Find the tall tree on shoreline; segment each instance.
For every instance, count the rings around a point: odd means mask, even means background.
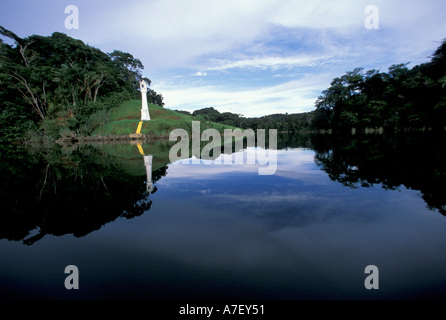
[[[322,92],[321,96],[315,102],[315,114],[312,124],[315,129],[332,129],[340,132],[355,128],[361,131],[369,127],[383,127],[394,130],[436,128],[443,130],[446,125],[446,39],[431,57],[431,61],[415,66],[410,70],[406,64],[394,64],[389,68],[387,73],[376,70],[370,70],[365,73],[361,67],[333,80],[330,87]]]
[[[0,97],[4,103],[1,110],[0,119],[4,128],[20,127],[19,118],[27,122],[31,121],[37,126],[49,132],[48,128],[52,128],[52,133],[57,135],[59,130],[66,130],[83,131],[86,135],[95,125],[91,123],[91,115],[101,111],[105,120],[105,112],[121,101],[134,97],[137,92],[142,75],[143,66],[140,60],[135,58],[129,53],[116,50],[109,54],[70,37],[65,34],[57,32],[48,37],[33,35],[22,39],[12,32],[0,26],[0,34],[12,40],[14,44],[10,45],[0,40]],[[152,92],[155,102],[162,103],[162,95]],[[70,123],[65,122],[61,123],[60,119],[71,119]]]

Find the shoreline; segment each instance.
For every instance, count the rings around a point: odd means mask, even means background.
[[[136,140],[134,141],[142,140],[140,141],[154,140],[169,139],[169,135],[151,135],[141,134],[137,135],[131,134],[129,135],[110,135],[98,136],[82,137],[60,138],[54,141],[57,143],[66,143],[70,142],[75,143],[87,142],[108,141],[129,141]]]

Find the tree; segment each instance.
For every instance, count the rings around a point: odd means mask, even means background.
[[[113,52],[108,54],[111,59],[114,63],[120,72],[119,72],[118,76],[121,82],[131,85],[131,89],[136,90],[139,88],[139,83],[142,79],[142,71],[144,67],[139,59],[135,58],[129,53],[123,52],[118,50],[114,50]],[[148,85],[152,84],[149,79],[145,77],[148,81]]]
[[[148,102],[159,106],[164,107],[163,96],[160,94],[149,88],[147,93],[148,95]]]
[[[129,98],[138,93],[140,80],[144,79],[150,84],[151,80],[142,77],[143,66],[140,60],[135,58],[129,53],[116,50],[109,54],[59,32],[55,32],[49,37],[34,35],[22,39],[7,29],[0,27],[0,34],[12,40],[12,45],[0,41],[0,96],[3,102],[1,111],[2,129],[12,132],[9,128],[19,125],[29,128],[29,120],[46,132],[56,136],[60,130],[84,131],[87,135],[95,127],[91,122],[104,117],[104,111]],[[151,89],[148,96],[152,103],[163,106],[163,97]],[[97,112],[101,116],[94,116]]]
[[[355,127],[361,130],[370,127],[385,127],[389,129],[410,129],[427,127],[444,129],[446,113],[446,77],[446,40],[439,47],[434,53],[430,62],[415,66],[410,70],[407,63],[395,64],[388,68],[388,72],[384,73],[374,69],[364,72],[362,68],[357,68],[340,77],[335,78],[328,89],[324,90],[315,103],[315,112],[312,126],[318,129],[325,129],[329,128],[341,131]]]

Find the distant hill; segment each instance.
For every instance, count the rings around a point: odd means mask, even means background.
[[[246,118],[242,115],[228,112],[221,113],[212,107],[208,107],[190,113],[186,111],[176,111],[184,114],[194,116],[203,119],[227,125],[238,127],[244,129],[251,129],[255,130],[260,129],[275,129],[279,131],[294,132],[304,131],[310,129],[311,124],[314,117],[314,112],[297,113],[289,114],[273,114],[260,117],[252,117]]]
[[[206,120],[205,121],[192,115],[188,115],[183,113],[167,109],[157,105],[149,104],[149,111],[151,120],[143,123],[141,133],[150,136],[167,136],[175,129],[183,129],[190,133],[192,130],[192,121],[196,121],[201,120],[200,127],[201,131],[211,127],[221,132],[225,129],[233,129],[235,127]],[[124,102],[118,107],[112,108],[109,112],[109,121],[92,132],[92,136],[121,135],[128,135],[136,132],[139,123],[141,118],[141,100],[129,100]]]

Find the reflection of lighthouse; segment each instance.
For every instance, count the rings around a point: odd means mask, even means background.
[[[151,193],[153,191],[152,172],[152,164],[153,156],[151,155],[144,155],[144,163],[146,168],[147,178],[146,189],[148,193]]]
[[[146,81],[142,80],[140,83],[140,87],[142,98],[141,120],[142,121],[147,121],[151,120],[148,108],[147,95],[147,85]]]
[[[153,156],[151,155],[145,155],[144,151],[141,145],[138,142],[137,146],[139,151],[141,155],[143,155],[144,160],[144,164],[146,168],[147,181],[146,184],[146,191],[149,193],[153,192],[154,189],[152,179],[152,168]]]

